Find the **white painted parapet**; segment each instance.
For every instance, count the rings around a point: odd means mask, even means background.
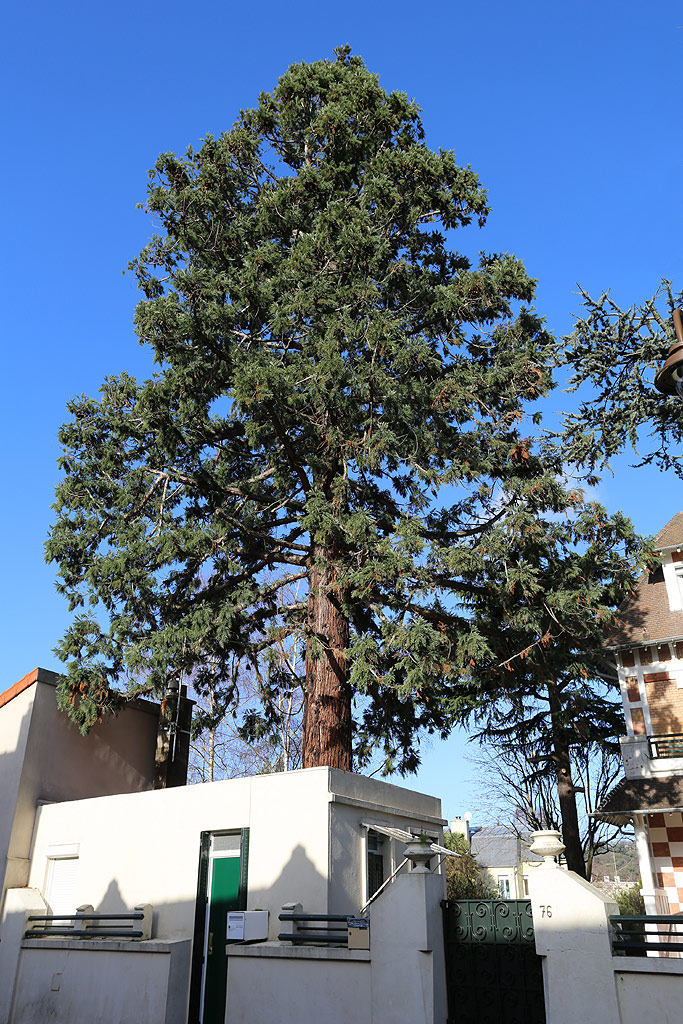
[[[191,939],[132,941],[99,939],[53,940],[40,938],[23,942],[8,1024],[36,1024],[48,1021],[55,1024],[187,1024],[187,980],[190,968]]]
[[[371,975],[370,951],[334,947],[302,946],[276,942],[228,946],[228,979],[225,1024],[315,1024],[372,1024]]]
[[[617,905],[575,873],[561,869],[552,859],[565,849],[557,833],[533,833],[545,839],[545,847],[536,841],[530,849],[544,856],[544,863],[529,872],[529,885],[537,953],[543,957],[543,970],[547,1024],[576,1024],[580,1022],[595,1024],[621,1024],[614,973],[609,916],[618,913]],[[549,840],[550,835],[557,836],[554,846]]]
[[[641,734],[620,737],[621,754],[626,778],[634,778],[651,777],[652,773],[651,761],[649,755],[648,736]]]
[[[649,744],[649,736],[640,734],[639,735],[620,737],[621,754],[624,766],[624,772],[627,779],[667,777],[683,773],[683,757],[650,757]]]
[[[20,887],[6,889],[0,924],[0,933],[2,937],[0,941],[0,1024],[5,1024],[9,1021],[10,1011],[20,953],[20,946],[26,925],[26,919],[29,914],[45,914],[48,909],[38,889]]]
[[[445,1024],[447,1016],[443,927],[440,903],[443,897],[443,877],[434,873],[415,870],[399,875],[370,908],[370,935],[372,966],[372,1024],[403,1024],[407,1021],[429,1024]]]
[[[414,870],[401,872],[370,906],[370,950],[291,945],[287,942],[228,946],[228,974],[225,1024],[302,1024],[302,1020],[350,1024],[446,1024],[447,1012],[442,914],[440,903],[444,896],[444,877],[418,865]],[[301,913],[301,904],[289,904],[282,908],[288,913]],[[420,843],[420,860],[425,845]]]

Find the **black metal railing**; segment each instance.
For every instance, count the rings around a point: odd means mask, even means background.
[[[683,733],[679,734],[673,734],[649,736],[648,740],[649,754],[650,758],[664,758],[683,757]]]
[[[150,937],[151,919],[151,912],[136,908],[134,912],[115,914],[94,913],[52,914],[39,915],[29,914],[26,920],[28,926],[24,933],[24,938],[107,938],[139,940]],[[136,921],[145,922],[142,928],[133,926]]]
[[[612,949],[614,955],[637,956],[646,956],[648,952],[665,952],[674,953],[683,952],[683,914],[675,915],[614,915],[609,918],[612,929]]]
[[[348,929],[349,921],[355,920],[354,915],[321,915],[302,913],[280,913],[279,921],[292,923],[292,930],[278,934],[279,941],[288,941],[294,943],[306,943],[327,944],[343,946],[348,946]]]

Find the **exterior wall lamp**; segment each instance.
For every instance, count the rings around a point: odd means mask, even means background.
[[[666,361],[661,369],[657,373],[654,380],[655,386],[660,392],[666,395],[683,397],[683,327],[680,309],[673,309],[673,321],[676,339],[670,348]]]

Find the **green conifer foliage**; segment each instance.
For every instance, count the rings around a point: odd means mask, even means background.
[[[628,448],[635,452],[637,466],[653,464],[664,471],[683,476],[681,449],[683,438],[683,421],[681,398],[664,396],[654,386],[655,373],[664,365],[670,346],[676,341],[673,323],[673,309],[683,307],[683,293],[675,293],[670,282],[663,280],[655,295],[638,305],[623,310],[606,291],[596,300],[582,290],[583,310],[566,342],[563,362],[571,368],[570,390],[579,392],[578,408],[566,415],[561,441],[567,458],[590,469],[607,466],[611,458]]]
[[[618,607],[634,587],[638,565],[654,554],[636,535],[629,520],[620,513],[610,516],[600,504],[584,501],[579,491],[566,491],[568,503],[562,516],[546,516],[541,508],[531,512],[521,504],[511,510],[505,522],[490,529],[484,543],[489,551],[488,592],[474,596],[471,603],[472,627],[487,637],[487,651],[475,660],[454,696],[454,716],[462,721],[473,720],[480,725],[479,738],[492,740],[502,751],[511,750],[528,761],[529,773],[555,779],[568,867],[582,876],[586,873],[572,771],[573,752],[580,750],[583,755],[591,748],[618,749],[618,736],[625,730],[614,656],[603,648],[618,619]]]
[[[68,667],[59,698],[84,729],[114,706],[125,679],[145,680],[129,688],[161,692],[173,676],[230,684],[232,658],[254,659],[289,633],[305,636],[304,764],[352,768],[352,735],[360,763],[379,743],[391,768],[409,772],[419,763],[415,738],[421,727],[444,735],[449,727],[454,682],[489,651],[488,638],[470,622],[468,606],[487,592],[490,555],[486,535],[512,508],[561,510],[569,503],[563,488],[534,453],[524,410],[552,386],[546,366],[553,342],[528,307],[534,283],[511,255],[482,254],[476,264],[451,247],[452,230],[483,223],[489,210],[475,173],[457,165],[453,153],[427,148],[418,107],[401,93],[386,93],[360,59],[343,47],[333,60],[294,65],[226,133],[179,157],[163,153],[152,172],[146,206],[160,230],[132,265],[144,297],[134,317],[140,342],[153,348],[159,372],[141,384],[125,374],[105,380],[99,399],[76,398],[61,434],[63,474],[46,555],[58,565],[61,588],[76,615],[58,650]]]

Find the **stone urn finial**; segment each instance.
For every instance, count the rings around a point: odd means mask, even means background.
[[[423,839],[419,837],[415,837],[413,841],[408,843],[405,848],[404,853],[405,858],[411,862],[411,871],[421,873],[428,873],[430,869],[427,867],[427,863],[434,855],[430,845],[430,841],[427,836]]]
[[[543,867],[558,867],[555,863],[555,858],[560,856],[566,848],[561,839],[561,833],[556,830],[538,830],[531,833],[533,841],[530,847],[531,852],[537,855],[542,856],[544,860]]]

